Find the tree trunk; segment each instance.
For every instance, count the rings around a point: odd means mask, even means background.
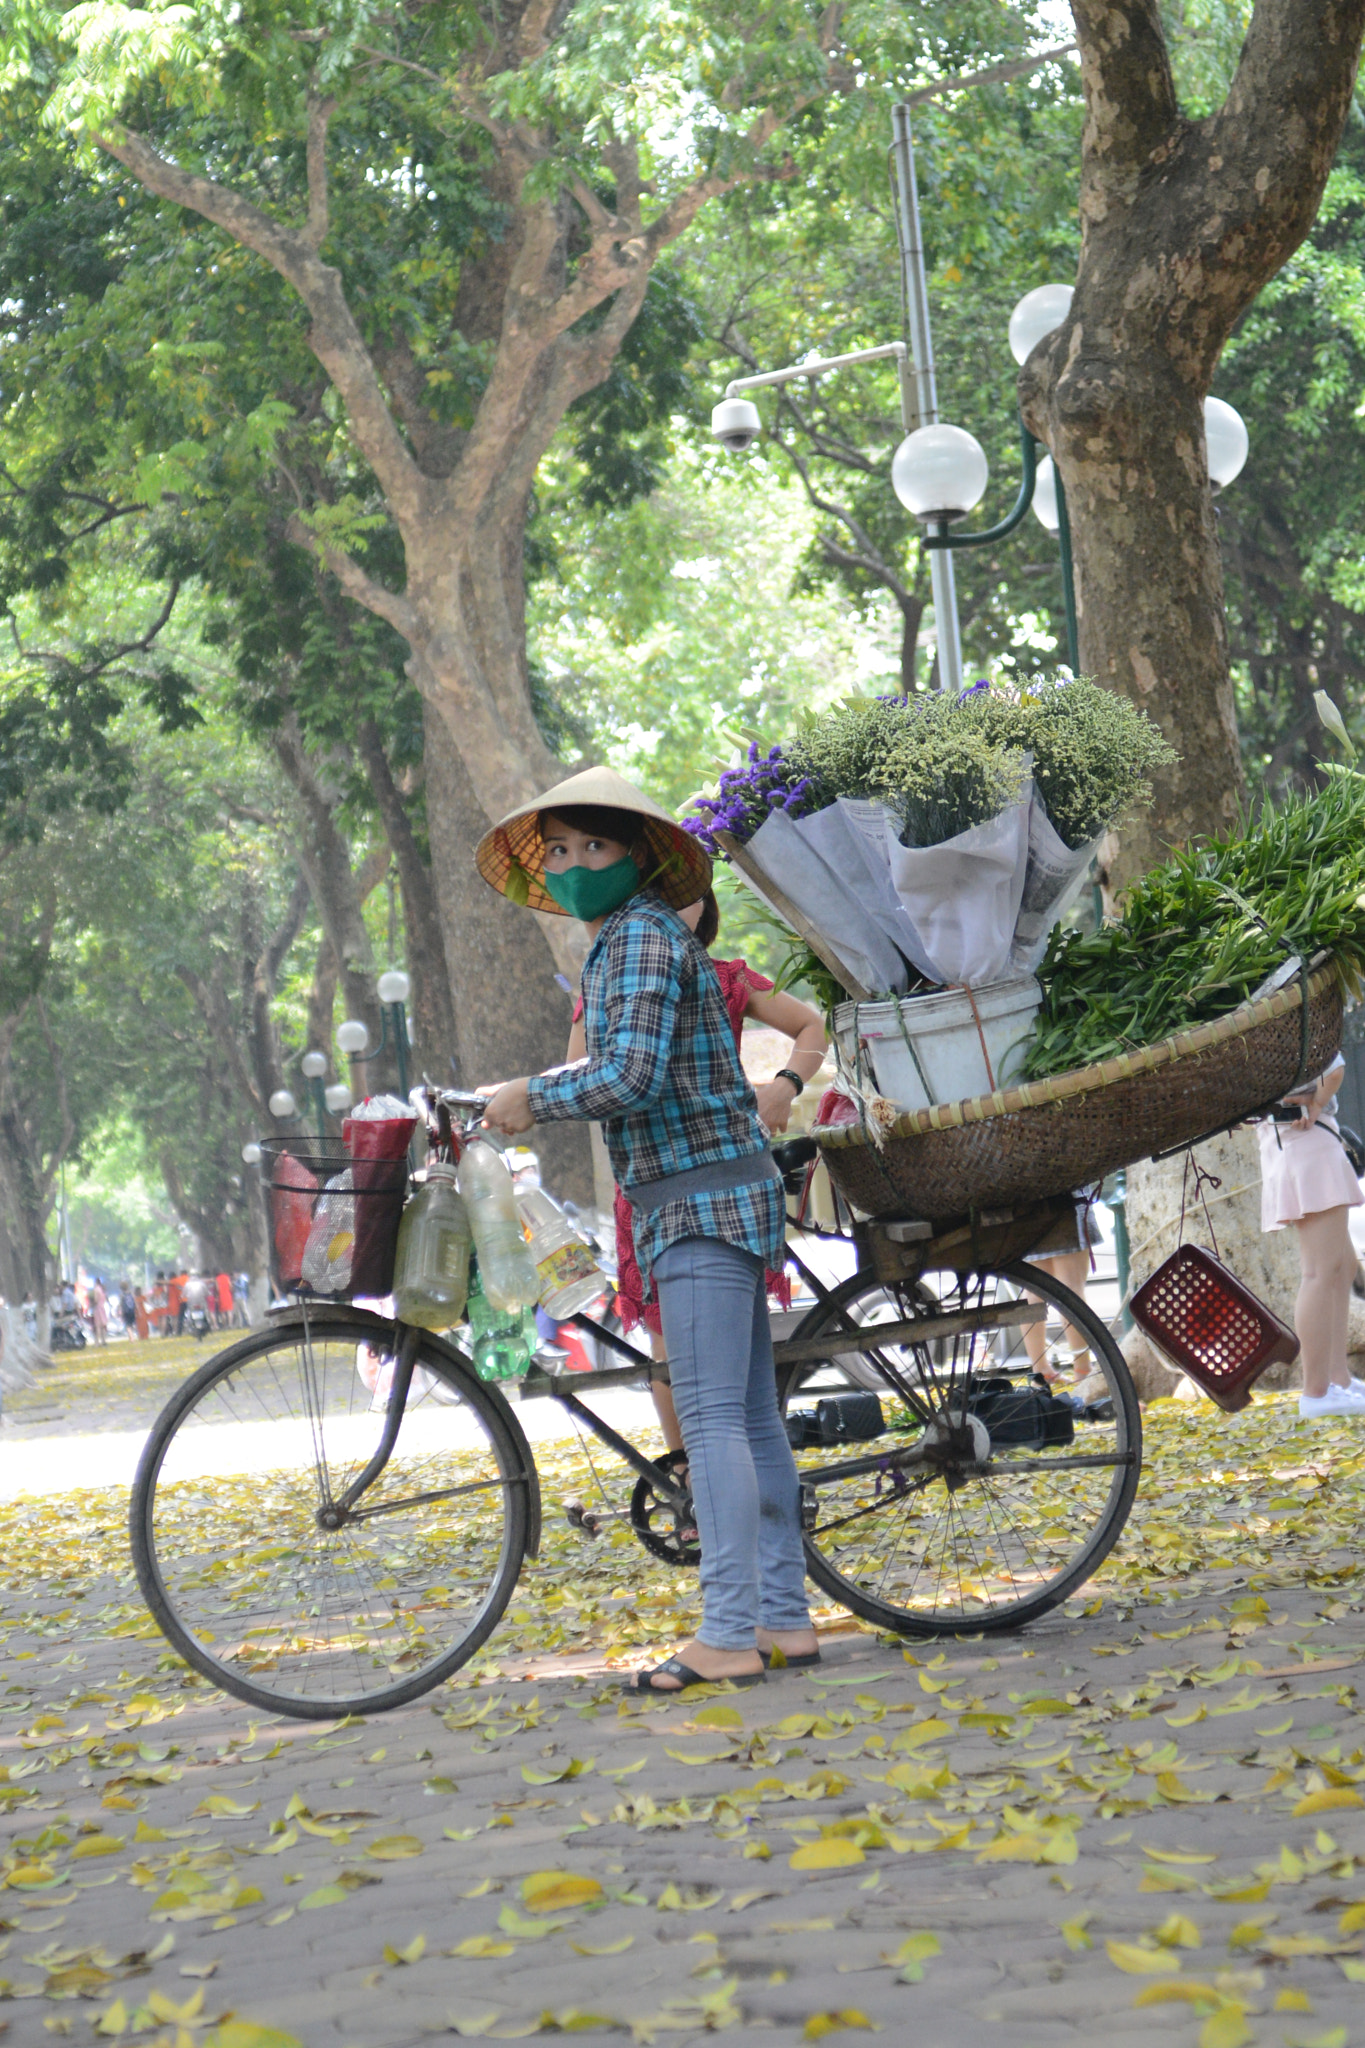
[[[432,864],[448,960],[453,964],[457,991],[457,1086],[470,1087],[543,1070],[564,1060],[571,1017],[571,1001],[556,982],[556,962],[538,918],[511,904],[483,881],[474,863],[474,850],[489,822],[439,710],[428,703],[424,724]],[[593,1202],[592,1168],[586,1126],[563,1123],[537,1127],[530,1139],[542,1161],[546,1183],[558,1195],[584,1204]]]
[[[1037,346],[1020,373],[1020,399],[1028,425],[1048,444],[1066,488],[1077,577],[1081,668],[1150,711],[1182,757],[1158,782],[1154,809],[1126,829],[1116,871],[1119,886],[1194,833],[1217,830],[1235,820],[1243,786],[1228,668],[1221,565],[1209,491],[1202,409],[1220,353],[1237,319],[1298,246],[1313,221],[1351,100],[1365,19],[1365,0],[1257,0],[1230,92],[1220,110],[1196,122],[1177,105],[1158,0],[1072,0],[1086,101],[1080,208],[1083,245],[1068,319]]]
[[[407,946],[406,959],[412,982],[413,1076],[426,1073],[434,1083],[450,1085],[458,1044],[456,1013],[433,872],[421,853],[401,792],[395,784],[379,730],[372,720],[364,720],[357,730],[357,743],[398,873]]]
[[[350,848],[335,819],[335,807],[304,747],[292,717],[272,733],[273,749],[300,800],[299,860],[307,877],[314,905],[339,964],[339,977],[347,1017],[365,1022],[371,1048],[379,1046],[383,1027],[376,987],[377,973],[363,913],[363,895],[351,866]],[[382,1061],[373,1057],[356,1061],[358,1093],[396,1084],[396,1069],[387,1051]],[[370,882],[371,889],[381,877],[376,873]]]

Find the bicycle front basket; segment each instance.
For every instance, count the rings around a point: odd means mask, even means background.
[[[335,1300],[386,1295],[391,1290],[398,1226],[407,1192],[407,1158],[356,1160],[341,1141],[300,1136],[262,1142],[262,1160],[268,1171],[272,1279],[277,1293],[306,1293]]]

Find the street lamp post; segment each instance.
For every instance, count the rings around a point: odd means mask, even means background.
[[[984,493],[984,457],[971,436],[965,434],[953,460],[937,449],[916,447],[921,437],[912,435],[898,453],[892,481],[902,502],[930,527],[923,546],[933,553],[994,544],[1014,531],[1030,508],[1058,542],[1061,562],[1068,659],[1072,674],[1079,673],[1078,621],[1069,517],[1065,490],[1050,454],[1039,459],[1038,443],[1020,414],[1021,477],[1019,494],[1009,514],[997,524],[977,532],[949,533],[948,520],[960,514],[936,512],[931,501],[975,493],[974,502]],[[1249,445],[1246,428],[1234,407],[1212,396],[1204,400],[1207,467],[1214,495],[1231,483],[1244,467]],[[1021,366],[1036,345],[1067,317],[1074,289],[1069,285],[1047,285],[1030,292],[1016,306],[1009,322],[1009,348]]]
[[[369,1032],[363,1020],[351,1019],[344,1022],[337,1030],[337,1043],[354,1064],[357,1060],[378,1058],[392,1042],[398,1073],[400,1093],[405,1101],[408,1094],[408,1057],[411,1047],[407,1031],[405,1007],[411,986],[409,976],[401,970],[389,970],[379,976],[377,990],[381,1005],[382,1030],[379,1043],[372,1052],[368,1050]]]
[[[320,1050],[314,1049],[305,1053],[300,1061],[301,1071],[310,1085],[317,1122],[317,1133],[320,1140],[326,1136],[326,1106],[321,1081],[327,1067],[327,1056]]]

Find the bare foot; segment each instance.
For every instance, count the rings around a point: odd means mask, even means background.
[[[729,1678],[750,1676],[763,1670],[762,1662],[755,1649],[723,1649],[707,1645],[694,1638],[676,1651],[677,1660],[705,1679],[719,1681]],[[670,1674],[654,1678],[644,1689],[660,1693],[681,1691],[682,1684]]]
[[[818,1649],[818,1638],[813,1628],[771,1631],[760,1628],[756,1632],[756,1643],[760,1653],[770,1653],[775,1647],[780,1649],[785,1657],[813,1655]]]

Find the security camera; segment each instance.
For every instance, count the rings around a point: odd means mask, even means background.
[[[757,439],[761,429],[761,419],[756,406],[747,399],[731,397],[724,399],[714,407],[711,418],[711,434],[723,447],[732,452],[743,452]]]

